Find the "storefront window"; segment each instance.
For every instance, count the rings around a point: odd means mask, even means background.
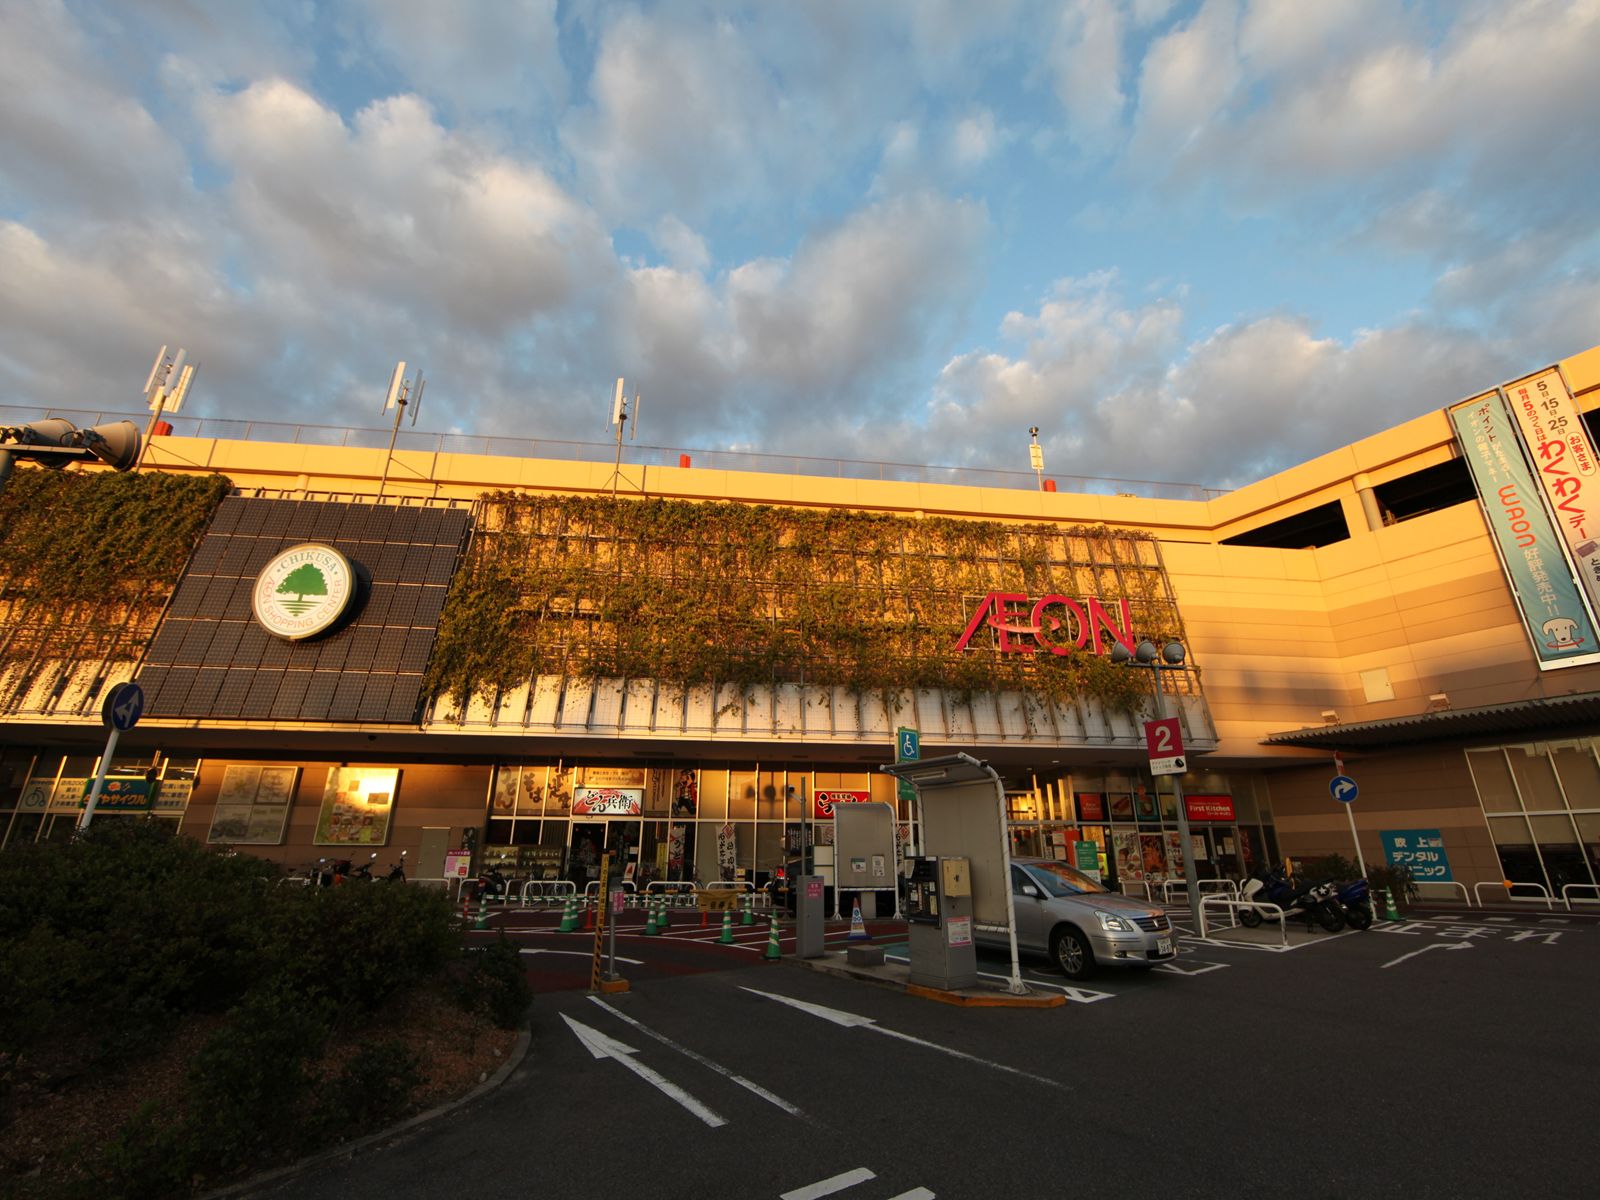
[[[1550,748],[1560,784],[1568,806],[1573,809],[1600,808],[1600,764],[1596,758],[1593,742],[1588,739],[1580,739],[1570,742],[1553,743]]]
[[[1507,757],[1525,809],[1530,812],[1562,809],[1566,806],[1557,783],[1553,766],[1542,743],[1507,747]]]
[[[1521,811],[1521,803],[1502,749],[1468,750],[1467,759],[1483,809],[1487,813],[1511,813]]]

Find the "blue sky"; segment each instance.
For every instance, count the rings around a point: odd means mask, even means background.
[[[203,365],[186,414],[373,426],[394,360],[421,363],[430,384],[420,427],[598,441],[616,376],[645,394],[639,440],[653,444],[1026,470],[1028,426],[1040,425],[1048,473],[1232,485],[1258,478],[1600,342],[1596,193],[1600,195],[1600,0],[1190,0],[951,1],[620,4],[534,0],[277,2],[0,0],[0,381],[6,405],[133,407],[156,347],[183,345]]]

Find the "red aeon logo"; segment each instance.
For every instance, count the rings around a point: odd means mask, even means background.
[[[1130,602],[1125,597],[1115,601],[1121,624],[1098,598],[1090,597],[1081,602],[1060,594],[1046,594],[1034,602],[1022,593],[990,592],[979,605],[954,649],[965,650],[980,627],[986,624],[995,630],[996,646],[1003,653],[1037,653],[1044,650],[1062,656],[1074,649],[1090,648],[1094,654],[1103,654],[1114,641],[1134,651]],[[1102,633],[1110,636],[1102,642]]]

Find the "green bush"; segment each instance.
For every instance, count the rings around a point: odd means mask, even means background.
[[[469,950],[470,966],[460,983],[458,995],[467,1010],[483,1012],[502,1029],[516,1029],[522,1022],[533,996],[518,947],[502,931],[493,943]]]
[[[336,1078],[328,1083],[321,1104],[320,1124],[326,1128],[356,1131],[379,1126],[400,1116],[405,1110],[410,1093],[423,1079],[418,1058],[397,1040],[387,1039],[364,1042]]]
[[[1309,880],[1332,880],[1343,881],[1361,878],[1361,871],[1356,863],[1337,853],[1331,853],[1314,858],[1307,859],[1300,863],[1297,874]]]

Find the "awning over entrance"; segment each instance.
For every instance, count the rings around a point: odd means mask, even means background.
[[[1473,708],[1445,710],[1365,722],[1328,724],[1275,734],[1262,739],[1262,744],[1331,749],[1383,748],[1436,741],[1542,733],[1593,731],[1600,726],[1600,691],[1575,695],[1531,699]]]

